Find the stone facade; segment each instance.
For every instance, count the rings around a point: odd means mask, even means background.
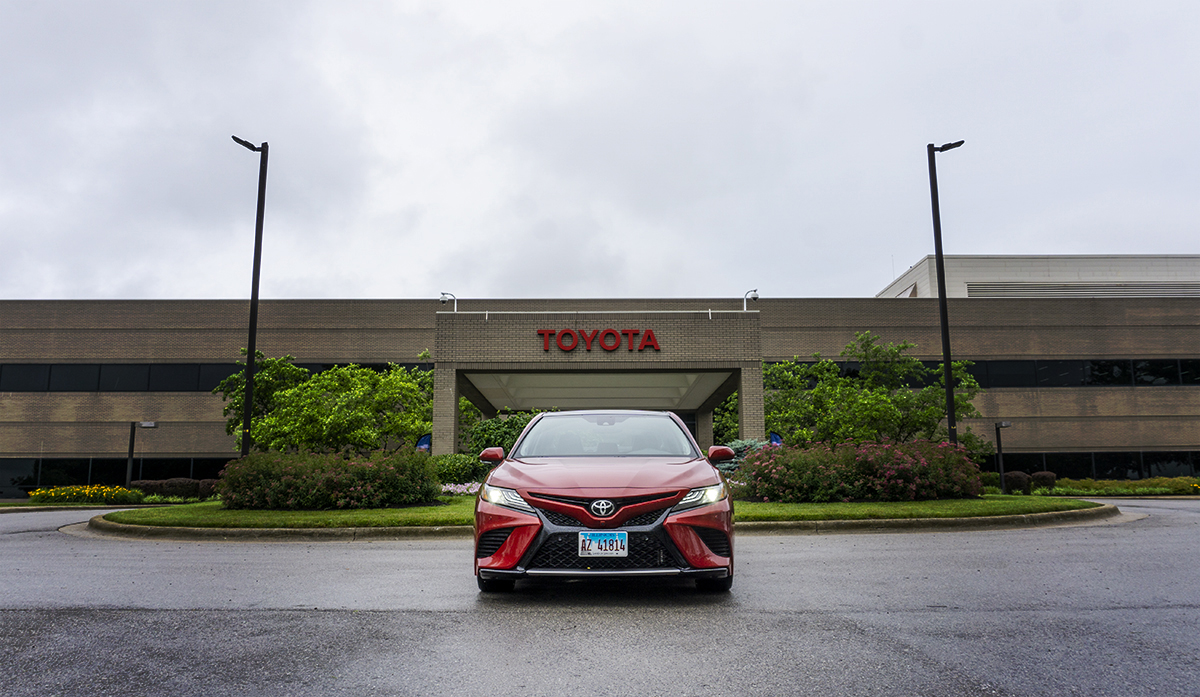
[[[937,307],[934,299],[762,299],[744,313],[739,299],[459,300],[457,314],[435,300],[319,300],[263,301],[257,345],[268,355],[292,354],[302,364],[420,362],[421,351],[430,350],[437,365],[435,442],[441,450],[454,441],[452,411],[460,394],[478,400],[466,375],[483,372],[723,371],[734,377],[718,392],[740,391],[743,435],[763,434],[760,362],[821,355],[834,358],[858,331],[870,330],[888,341],[912,341],[918,358],[940,360]],[[234,301],[0,301],[0,365],[233,363],[246,342],[247,303]],[[1200,300],[1192,298],[1059,298],[991,299],[957,298],[948,303],[954,356],[976,360],[1123,359],[1200,359]],[[0,391],[0,458],[75,457],[124,457],[130,421],[158,420],[160,428],[138,434],[139,455],[162,457],[224,457],[234,452],[231,438],[225,434],[221,398],[204,392],[80,392]],[[988,437],[992,420],[1017,421],[1004,435],[1006,452],[1095,451],[1200,451],[1200,386],[992,388],[976,402],[986,419],[971,425]],[[661,349],[628,350],[625,336],[619,351],[545,349],[537,329],[591,331],[603,328],[653,330]],[[701,440],[711,439],[711,402],[696,407],[695,424]]]

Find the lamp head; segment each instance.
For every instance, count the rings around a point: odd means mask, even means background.
[[[1000,421],[995,424],[997,428],[1006,428],[1010,427],[1014,424],[1009,421]]]
[[[232,137],[234,141],[243,146],[255,152],[261,152],[261,147],[255,146],[251,143],[234,135]]]
[[[963,145],[965,141],[963,140],[953,142],[951,143],[947,143],[933,149],[939,152],[945,152],[945,151],[957,148]]]

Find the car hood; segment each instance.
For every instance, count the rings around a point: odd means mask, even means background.
[[[618,496],[622,492],[670,490],[682,490],[718,483],[719,476],[714,468],[703,458],[687,459],[656,457],[643,457],[597,458],[575,457],[571,458],[530,458],[523,460],[507,460],[492,473],[488,480],[490,484],[519,490],[587,496]]]

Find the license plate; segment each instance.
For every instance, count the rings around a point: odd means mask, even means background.
[[[627,532],[623,531],[580,531],[578,539],[578,556],[583,557],[628,557],[628,545]]]

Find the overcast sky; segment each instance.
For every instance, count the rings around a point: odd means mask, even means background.
[[[412,2],[0,2],[0,298],[246,298],[250,291],[258,158],[229,137],[271,143],[261,293],[263,298],[434,298],[443,290],[460,297],[736,297],[755,287],[765,297],[870,297],[933,249],[925,144],[965,139],[965,147],[937,156],[946,254],[1195,254],[1200,248],[1200,2],[1000,1],[996,2]]]

